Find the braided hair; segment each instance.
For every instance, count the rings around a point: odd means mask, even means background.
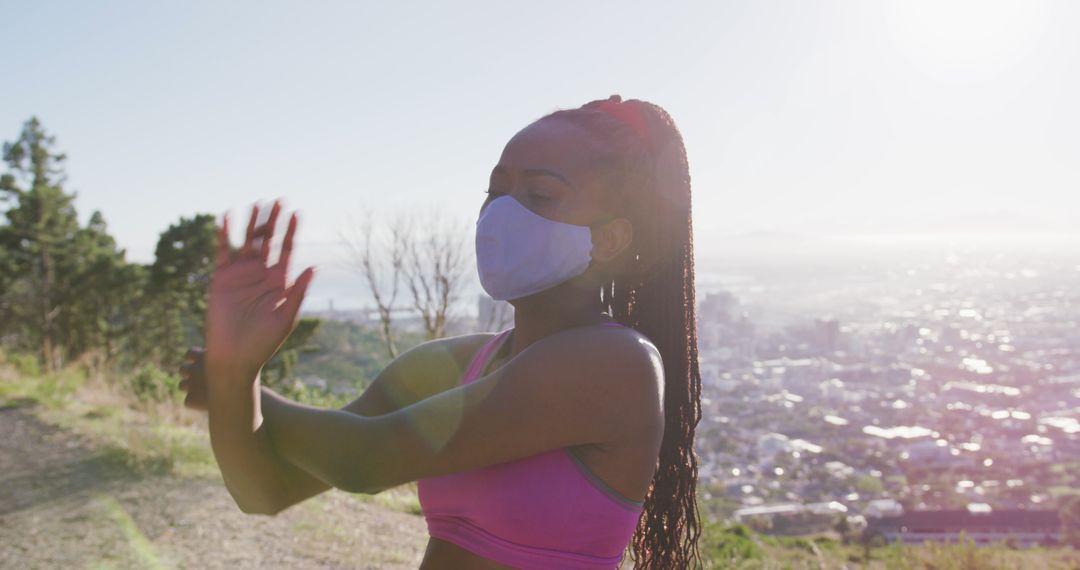
[[[700,397],[701,384],[698,357],[695,306],[694,267],[690,177],[683,138],[669,114],[658,105],[638,100],[623,101],[617,94],[608,99],[592,101],[576,109],[557,110],[538,120],[565,119],[587,130],[605,148],[599,161],[611,201],[634,226],[633,242],[612,262],[612,270],[602,278],[601,302],[616,320],[639,331],[653,342],[661,354],[665,377],[664,400],[665,428],[657,465],[630,548],[636,568],[683,568],[701,564],[698,542],[702,530],[696,499],[698,461],[694,446],[695,429],[701,418]],[[615,117],[631,110],[638,115],[632,123]],[[616,115],[610,112],[613,105],[623,106]]]

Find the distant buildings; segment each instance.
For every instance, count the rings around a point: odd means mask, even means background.
[[[863,513],[868,519],[877,519],[892,518],[902,516],[904,512],[902,505],[897,501],[893,499],[878,499],[869,502]]]
[[[1048,510],[993,510],[983,504],[972,504],[965,510],[946,510],[905,512],[892,516],[868,517],[868,526],[865,532],[882,537],[886,543],[920,544],[926,541],[957,541],[962,535],[978,544],[985,544],[1002,541],[1025,547],[1060,543],[1062,536],[1062,525],[1057,512]]]
[[[799,534],[824,531],[832,528],[838,518],[847,517],[847,507],[839,502],[832,501],[812,504],[789,503],[742,508],[735,512],[733,516],[735,521],[747,525],[760,531],[766,531],[777,534]]]

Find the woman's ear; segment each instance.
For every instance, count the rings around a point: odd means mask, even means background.
[[[593,248],[590,253],[594,262],[604,263],[613,260],[630,245],[633,239],[633,226],[627,218],[616,218],[593,230],[592,235]]]

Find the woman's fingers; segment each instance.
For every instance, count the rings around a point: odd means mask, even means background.
[[[268,261],[272,240],[282,208],[280,200],[276,199],[271,207],[265,223],[259,224],[260,213],[265,213],[265,209],[261,210],[257,204],[253,204],[243,243],[237,253],[237,257],[253,256],[258,255],[262,260],[264,264]],[[216,263],[219,267],[228,263],[232,257],[231,246],[229,242],[229,214],[225,213],[218,231],[217,239]],[[293,246],[293,240],[297,225],[297,216],[295,212],[291,214],[277,265],[278,269],[282,270],[284,275],[287,270]]]
[[[287,316],[289,319],[294,320],[297,313],[304,298],[308,287],[315,274],[315,267],[313,266],[306,269],[287,290],[285,295],[285,299],[279,308],[283,315]]]
[[[230,261],[231,247],[228,234],[229,230],[229,216],[227,212],[223,216],[221,227],[218,230],[218,239],[216,261],[216,267],[220,267],[226,265]]]
[[[280,271],[282,275],[287,275],[289,263],[293,247],[293,242],[298,220],[296,213],[294,211],[291,215],[281,249],[278,262],[276,268]]]
[[[272,240],[278,217],[281,210],[281,204],[279,199],[275,199],[273,203],[269,208],[260,208],[257,203],[252,206],[251,216],[246,230],[244,242],[239,251],[239,255],[243,257],[253,257],[258,256],[265,264],[268,259]]]
[[[241,247],[239,254],[241,257],[246,256],[251,254],[253,250],[254,231],[256,226],[259,211],[258,204],[253,204],[249,222],[245,234],[245,239]]]
[[[261,227],[256,229],[256,233],[262,236],[260,251],[260,256],[265,266],[268,259],[272,239],[276,226],[278,216],[281,209],[281,205],[279,200],[275,200],[272,207],[267,222]]]

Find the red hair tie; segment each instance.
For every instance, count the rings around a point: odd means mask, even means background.
[[[649,129],[640,105],[634,102],[617,100],[613,97],[600,103],[596,108],[608,114],[616,119],[632,128],[645,143],[651,148],[651,138]]]

